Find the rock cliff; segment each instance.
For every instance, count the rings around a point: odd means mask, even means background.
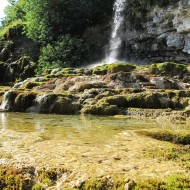
[[[133,63],[152,63],[159,62],[172,61],[180,63],[190,63],[190,4],[189,0],[156,1],[136,1],[132,0],[127,2],[125,12],[124,11],[125,16],[124,23],[122,24],[118,33],[121,37],[122,41],[122,45],[121,45],[118,58],[121,60],[129,61]],[[87,29],[84,35],[85,37],[93,39],[96,37],[96,41],[100,48],[104,47],[105,51],[107,48],[110,34],[111,30],[111,16],[110,18],[110,22],[108,22],[103,26],[98,26]]]

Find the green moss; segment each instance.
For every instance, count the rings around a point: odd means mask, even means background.
[[[38,177],[39,182],[42,183],[43,186],[49,187],[55,185],[58,179],[62,177],[60,176],[64,175],[62,174],[68,171],[62,168],[43,168],[37,171]]]
[[[135,69],[136,67],[137,66],[125,63],[115,63],[108,65],[108,72],[107,70],[108,74],[112,73],[123,72],[129,72]]]
[[[125,189],[125,183],[126,185],[125,179],[121,176],[116,177],[112,178],[108,176],[109,177],[105,177],[104,175],[104,177],[96,178],[92,178],[86,181],[82,186],[82,187],[79,188],[82,190],[121,190]]]
[[[0,189],[5,190],[11,189],[18,190],[24,190],[22,189],[26,188],[27,184],[25,182],[24,177],[20,170],[18,170],[14,168],[9,168],[1,166],[0,169]]]
[[[46,83],[43,82],[28,82],[24,84],[22,88],[27,89],[32,89],[34,87],[39,86]]]
[[[152,74],[171,75],[170,76],[178,75],[178,76],[185,73],[188,73],[187,66],[188,65],[181,64],[170,62],[163,62],[165,63],[152,64],[149,68],[149,72]]]
[[[32,106],[33,102],[36,97],[36,94],[32,93],[28,93],[28,92],[26,93],[22,93],[18,94],[16,98],[15,97],[14,106],[14,111],[25,111],[28,107]]]
[[[166,182],[165,188],[169,190],[174,189],[190,189],[190,177],[188,176],[178,174],[178,175],[171,176],[166,179],[165,184]]]
[[[136,67],[136,66],[129,64],[125,63],[121,63],[117,62],[119,63],[114,63],[106,65],[99,66],[95,67],[92,71],[92,74],[102,75],[114,73],[121,72],[129,72],[135,69]]]
[[[115,96],[111,96],[102,98],[102,100],[98,103],[100,104],[104,104],[115,105],[119,107],[126,107],[126,104],[127,102],[124,96],[116,95]]]
[[[32,188],[32,190],[45,190],[45,188],[44,188],[39,184],[35,184]]]
[[[63,77],[63,74],[49,74],[44,77],[45,79],[58,78]]]
[[[175,175],[167,177],[165,180],[158,179],[156,178],[152,178],[140,181],[137,181],[135,187],[131,189],[134,190],[183,190],[181,189],[185,190],[190,188],[190,178],[189,176],[181,175],[177,174],[179,175]]]
[[[115,105],[111,105],[104,103],[99,104],[101,103],[95,105],[82,108],[81,113],[85,114],[100,115],[115,115],[119,113],[119,110],[117,106]]]
[[[185,145],[190,144],[190,133],[188,132],[178,132],[167,130],[158,130],[156,131],[140,131],[137,133],[143,134],[143,135],[151,137],[155,139],[163,141],[167,141],[178,144],[182,144]]]
[[[164,182],[162,180],[154,178],[152,178],[142,181],[137,181],[135,187],[134,186],[133,190],[161,190],[164,184]]]
[[[107,74],[108,66],[109,65],[104,65],[102,66],[98,66],[92,69],[92,74],[99,75],[103,75]]]
[[[130,94],[126,96],[126,105],[127,107],[142,108],[158,109],[169,108],[170,106],[170,99],[165,98],[162,94],[158,93],[148,92],[144,92],[140,93]]]
[[[139,180],[134,181],[132,180],[128,180],[126,181],[123,176],[113,177],[109,177],[92,178],[83,183],[80,189],[83,190],[121,190],[125,189],[132,190],[176,190],[181,189],[185,190],[190,188],[190,177],[185,175],[179,174],[175,175],[173,175],[168,177],[164,179],[156,178],[150,178]]]

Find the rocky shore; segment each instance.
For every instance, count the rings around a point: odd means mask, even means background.
[[[3,88],[2,86],[1,101],[1,110],[3,111],[44,113],[67,114],[81,114],[104,115],[135,115],[155,118],[159,116],[167,116],[172,114],[177,115],[183,118],[189,115],[190,81],[190,73],[188,65],[169,62],[148,65],[147,66],[133,65],[125,63],[115,63],[107,65],[98,66],[93,68],[86,69],[82,68],[78,69],[72,68],[57,69],[49,70],[40,77],[32,77],[18,83],[15,83],[13,87],[3,95]]]

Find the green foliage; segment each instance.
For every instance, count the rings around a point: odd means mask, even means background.
[[[4,26],[2,30],[0,30],[0,40],[5,39],[10,39],[15,37],[21,35],[22,31],[22,30],[24,23],[21,19],[17,19],[19,20],[14,20],[14,21],[5,26]]]
[[[54,1],[50,0],[33,0],[26,3],[25,9],[27,13],[26,16],[27,23],[26,24],[26,32],[28,36],[34,40],[39,41],[50,42],[57,39],[61,35],[69,34],[74,35],[78,35],[83,33],[85,27],[99,22],[104,20],[104,19],[108,13],[112,12],[112,6],[113,0],[109,1],[105,0],[96,0],[98,1],[90,0],[80,0],[82,1],[74,0],[58,0]]]
[[[9,0],[10,5],[8,5],[5,9],[5,15],[6,15],[5,19],[4,19],[2,24],[4,25],[2,26],[7,26],[16,21],[17,20],[19,20],[24,21],[25,19],[25,15],[24,6],[27,1],[28,0],[20,0],[16,1],[12,0]]]
[[[44,71],[48,69],[59,68],[75,66],[79,66],[82,64],[82,60],[84,60],[85,55],[87,52],[87,46],[83,41],[82,39],[77,38],[73,38],[69,35],[67,35],[59,38],[59,40],[52,44],[48,44],[47,46],[42,48],[38,66],[37,71],[38,73],[42,71]]]
[[[5,15],[6,15],[3,21],[2,22],[3,27],[0,31],[0,40],[5,39],[9,39],[13,38],[22,34],[25,19],[25,15],[24,6],[27,0],[20,0],[16,1],[12,0],[9,0],[10,5],[8,5],[5,9]]]

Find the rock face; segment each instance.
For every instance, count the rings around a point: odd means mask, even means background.
[[[29,77],[30,77],[34,76],[35,64],[34,62],[30,61],[30,58],[25,56],[23,56],[18,60],[14,62],[10,63],[6,63],[0,62],[0,83],[4,83],[5,84],[11,82],[16,82],[14,81],[19,80],[21,81],[27,79]]]
[[[150,3],[144,1],[138,2],[132,1],[128,2],[128,6],[130,6],[130,10],[128,7],[126,9],[125,27],[120,29],[123,31],[123,47],[121,47],[121,52],[120,56],[128,61],[137,62],[137,61],[149,63],[150,62],[157,62],[172,61],[184,63],[190,63],[190,22],[190,2],[187,0],[173,0],[168,2],[162,3],[163,1]]]
[[[153,63],[170,61],[175,62],[186,63],[190,63],[190,15],[190,4],[189,0],[154,1],[138,0],[137,1],[131,0],[133,1],[126,0],[127,2],[125,13],[125,17],[124,22],[121,26],[119,30],[118,35],[120,35],[122,41],[118,56],[119,60],[124,60],[129,61],[133,63]],[[109,28],[109,21],[104,27],[102,31],[98,30],[101,26],[93,27],[91,30],[91,33],[86,32],[90,29],[86,29],[85,37],[90,38],[96,36],[97,40],[100,44],[100,46],[106,50],[110,34],[111,28],[111,23]]]

